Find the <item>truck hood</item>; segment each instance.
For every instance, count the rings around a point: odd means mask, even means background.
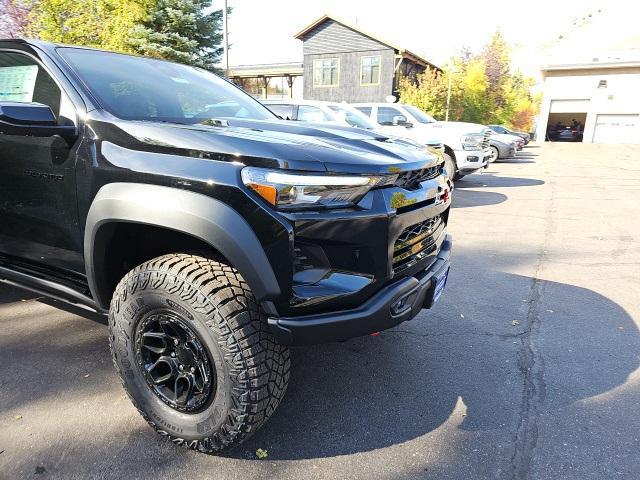
[[[98,137],[111,144],[107,148],[117,147],[140,151],[235,162],[255,166],[312,171],[324,171],[352,173],[391,173],[428,167],[437,164],[441,159],[424,147],[405,140],[382,135],[378,132],[334,125],[300,123],[282,120],[211,119],[199,124],[187,125],[183,124],[120,120],[104,112],[95,113],[93,125]]]

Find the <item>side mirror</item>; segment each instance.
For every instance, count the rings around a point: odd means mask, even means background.
[[[54,114],[49,106],[37,103],[1,102],[0,103],[0,121],[4,123],[10,123],[16,125],[29,125],[54,126],[57,122]]]
[[[23,136],[48,137],[56,135],[67,137],[76,133],[76,126],[64,126],[58,125],[57,120],[53,112],[49,106],[38,103],[4,102],[0,102],[0,134]]]
[[[405,125],[408,123],[406,117],[402,115],[397,115],[392,117],[392,123],[394,126],[401,125]]]

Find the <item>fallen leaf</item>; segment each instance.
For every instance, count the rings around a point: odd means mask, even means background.
[[[513,320],[512,323],[513,326],[516,326],[520,324],[521,323],[517,320]]]
[[[255,453],[255,454],[258,459],[263,460],[267,458],[268,456],[268,451],[258,448]]]
[[[550,313],[554,313],[554,311],[550,309],[547,309],[546,312]]]
[[[13,418],[16,420],[19,420],[23,418],[22,415],[17,415]]]
[[[90,374],[88,373],[83,376],[85,378],[89,378],[90,376]]]
[[[618,331],[619,330],[623,330],[625,328],[622,326],[617,326]]]
[[[460,314],[460,317],[464,319],[465,318],[463,314]]]

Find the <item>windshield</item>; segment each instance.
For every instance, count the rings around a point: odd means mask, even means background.
[[[369,118],[359,111],[345,106],[334,105],[330,105],[329,108],[333,111],[337,113],[340,117],[351,126],[370,130],[380,127],[372,122]]]
[[[244,118],[266,120],[277,118],[266,108],[236,87],[217,76],[204,70],[159,60],[77,48],[59,48],[58,52],[67,60],[85,84],[99,100],[103,108],[121,119],[159,121],[192,124],[211,118]]]
[[[404,108],[420,123],[426,124],[431,123],[435,123],[436,121],[435,119],[418,108],[412,105],[404,105]]]

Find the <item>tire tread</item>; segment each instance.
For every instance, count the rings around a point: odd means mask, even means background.
[[[269,330],[264,313],[258,305],[248,285],[235,269],[221,262],[196,255],[177,253],[154,258],[134,268],[120,281],[114,292],[109,315],[110,344],[113,362],[127,394],[144,419],[160,434],[169,438],[173,443],[206,453],[217,453],[232,448],[248,438],[263,425],[273,413],[285,394],[290,374],[290,357],[288,348],[277,343]],[[121,305],[129,296],[146,289],[160,290],[177,296],[199,314],[213,332],[223,353],[230,372],[232,405],[225,420],[215,434],[201,440],[187,440],[170,434],[154,423],[127,390],[125,378],[118,361],[118,350],[115,346],[115,342]]]

